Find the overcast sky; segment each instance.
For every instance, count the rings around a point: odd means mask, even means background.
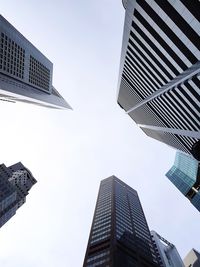
[[[7,267],[78,267],[82,266],[92,220],[100,180],[114,174],[132,187],[137,190],[150,228],[156,231],[171,242],[175,244],[182,257],[193,247],[200,251],[199,226],[199,213],[166,178],[165,174],[174,162],[175,151],[165,145],[146,136],[124,112],[116,103],[116,96],[124,17],[125,13],[121,1],[111,0],[89,0],[85,1],[55,0],[44,1],[34,0],[0,0],[1,8],[1,14],[53,62],[54,66],[53,84],[73,108],[73,111],[59,110],[53,110],[26,104],[15,104],[4,102],[0,103],[1,124],[0,133],[1,138],[0,161],[8,166],[20,161],[29,168],[38,182],[31,190],[26,203],[18,210],[16,215],[0,229],[0,266]]]

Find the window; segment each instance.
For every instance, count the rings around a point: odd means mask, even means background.
[[[50,83],[50,70],[37,60],[32,56],[30,56],[29,74],[29,82],[39,87],[48,91],[49,91]]]
[[[23,79],[24,77],[24,68],[25,54],[25,50],[10,38],[5,34],[1,32],[0,47],[0,70],[7,73],[11,74],[11,75],[16,77],[19,79]]]

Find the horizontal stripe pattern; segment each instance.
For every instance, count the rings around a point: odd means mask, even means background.
[[[200,52],[199,48],[200,40],[200,1],[195,0],[191,2],[186,0],[167,1],[153,0],[136,0],[135,8],[132,14],[132,22],[130,26],[130,35],[128,40],[121,81],[118,101],[123,107],[126,106],[125,110],[130,109],[153,94],[163,86],[167,85],[174,80],[181,78],[181,74],[200,60]],[[200,72],[189,79],[159,96],[137,108],[129,114],[138,124],[153,125],[176,129],[194,131],[200,131]],[[174,147],[189,153],[193,145],[197,140],[191,137],[165,133],[160,136],[160,140]],[[130,101],[129,97],[125,96],[127,92],[127,88],[129,88],[129,95],[136,100]],[[158,139],[159,133],[156,133],[156,139]],[[149,135],[152,130],[147,130]]]

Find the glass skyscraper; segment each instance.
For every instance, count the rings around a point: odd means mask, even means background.
[[[199,212],[200,210],[200,165],[198,161],[193,158],[193,157],[183,153],[177,151],[174,164],[170,170],[166,173],[167,178],[175,185],[182,194],[186,196],[197,209]]]
[[[194,0],[190,1],[186,0],[122,0],[125,10],[125,18],[118,86],[118,103],[143,131],[147,135],[177,149],[192,155],[196,158],[200,160],[200,53],[200,0]]]
[[[37,181],[36,180],[28,169],[20,162],[8,167],[7,167],[3,164],[0,165],[0,227],[2,227],[11,217],[15,215],[16,211],[25,203],[28,192],[31,188]]]
[[[105,267],[150,267],[159,266],[158,264],[157,257],[154,250],[150,232],[145,217],[137,192],[129,186],[114,176],[108,178],[101,181],[100,187],[93,220],[90,234],[83,267],[94,267],[98,266]]]

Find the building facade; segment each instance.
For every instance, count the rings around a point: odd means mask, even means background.
[[[184,259],[184,263],[185,267],[200,267],[200,253],[194,249],[192,249],[187,255]]]
[[[7,167],[3,164],[0,165],[0,227],[2,227],[10,218],[16,214],[17,209],[18,209],[25,203],[28,192],[31,188],[37,181],[36,180],[31,173],[27,168],[23,166],[23,164],[19,162],[19,163],[13,165],[9,167]]]
[[[68,104],[64,99],[52,85],[53,69],[53,64],[35,47],[19,32],[4,18],[0,14],[0,100],[12,102],[19,101],[38,105],[48,107],[62,109],[67,109],[71,107]]]
[[[197,209],[199,212],[200,210],[200,163],[191,156],[177,151],[174,164],[170,170],[166,173],[167,178],[171,181],[184,196],[186,196]]]
[[[157,257],[153,248],[153,244],[148,226],[145,217],[137,192],[126,184],[114,176],[108,178],[101,181],[98,197],[95,210],[90,234],[83,267],[93,267],[97,266],[106,267],[150,267],[159,266],[158,263]]]
[[[123,0],[123,4],[126,9],[119,75],[118,88],[118,103],[143,131],[149,136],[177,149],[192,155],[196,158],[200,160],[200,73],[200,11],[200,1],[172,0],[165,1],[153,0]]]
[[[162,237],[157,233],[155,231],[151,231],[151,235],[153,240],[154,248],[155,246],[155,251],[157,252],[159,260],[159,265],[163,267],[184,267],[184,264],[175,246],[171,243]]]

